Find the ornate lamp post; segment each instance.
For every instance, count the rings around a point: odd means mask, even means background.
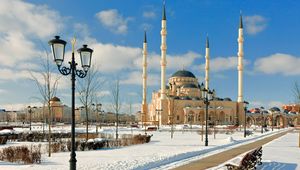
[[[204,102],[204,103],[206,106],[205,124],[205,146],[208,146],[208,107],[210,103],[210,102],[212,99],[212,93],[213,95],[212,91],[208,90],[210,89],[205,89],[205,87],[202,91],[202,95]]]
[[[101,124],[99,119],[100,113],[101,115],[101,110],[102,104],[101,103],[97,103],[97,104],[92,103],[92,105],[94,108],[94,112],[96,112],[96,124],[95,122],[96,126],[96,133],[98,136],[98,123],[100,123],[100,127],[101,129]]]
[[[96,105],[97,113],[100,113],[100,115],[102,116],[102,110],[101,109],[102,108],[102,104],[100,103]],[[101,121],[100,121],[100,128],[103,128],[101,127]],[[98,126],[97,126],[97,134],[98,134]],[[101,119],[102,120],[102,119]]]
[[[79,78],[83,78],[86,76],[89,69],[91,65],[91,59],[93,50],[87,47],[87,45],[83,45],[83,47],[79,49],[78,48],[79,55],[80,53],[81,62],[83,70],[79,70],[75,67],[77,67],[77,63],[75,62],[74,51],[75,44],[76,40],[75,38],[71,41],[72,45],[72,58],[70,62],[69,63],[70,67],[62,66],[62,64],[64,60],[66,41],[59,39],[60,37],[55,35],[55,39],[49,41],[49,45],[51,45],[52,51],[54,57],[54,61],[55,61],[58,67],[59,72],[63,75],[67,75],[71,74],[72,90],[72,105],[71,126],[71,152],[70,157],[71,157],[69,161],[70,163],[70,170],[76,170],[76,165],[77,159],[76,161],[75,144],[75,81],[75,77],[78,76]]]
[[[32,116],[32,110],[31,106],[26,107],[28,108],[29,117],[29,121],[30,131],[32,130],[31,126]]]
[[[97,104],[96,105],[96,109],[98,117],[100,114],[101,118],[100,125],[100,130],[102,127],[103,115],[104,111],[102,109],[101,111],[102,105],[101,103]],[[98,135],[98,127],[97,125],[96,132]]]
[[[273,132],[274,121],[273,118],[274,120],[273,114],[274,116],[274,111],[272,111],[272,130]]]
[[[250,104],[246,101],[242,102],[244,103],[244,110],[245,114],[244,123],[244,136],[246,139],[246,126],[247,116],[246,118],[248,104]]]
[[[159,128],[160,123],[161,119],[160,121],[161,111],[162,113],[163,109],[156,109],[158,117],[158,130]]]
[[[263,130],[264,120],[263,112],[265,111],[263,111],[264,107],[259,108],[261,109],[261,134],[263,134]]]
[[[105,111],[103,110],[100,111],[101,115],[101,121],[100,126],[101,130],[103,125],[104,127],[105,123],[105,120],[104,122],[105,116]]]

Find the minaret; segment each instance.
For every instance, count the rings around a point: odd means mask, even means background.
[[[147,96],[147,43],[146,30],[144,33],[143,51],[143,72],[142,76],[143,82],[143,90],[142,107],[142,112],[144,116],[144,119],[142,119],[144,122],[147,121],[147,116],[148,110],[146,98],[147,98],[146,94]]]
[[[162,27],[161,32],[161,63],[160,61],[161,67],[161,99],[165,99],[166,97],[166,64],[167,64],[166,57],[166,48],[167,50],[166,41],[166,37],[167,33],[166,28],[166,18],[165,7],[165,3],[163,6]]]
[[[243,44],[244,40],[243,35],[243,28],[242,15],[240,15],[239,29],[239,33],[237,41],[238,41],[238,68],[237,66],[238,72],[238,98],[237,102],[243,102],[243,58],[244,54],[243,49]]]
[[[209,58],[210,54],[209,43],[208,35],[206,39],[206,53],[205,57],[206,61],[205,70],[205,88],[208,89],[209,87]]]

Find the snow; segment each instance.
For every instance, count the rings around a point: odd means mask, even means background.
[[[271,168],[274,169],[300,169],[300,147],[298,146],[299,140],[299,132],[297,133],[289,133],[286,135],[282,137],[277,139],[270,143],[263,146],[263,151],[262,162],[263,164],[257,169],[260,169],[267,170]]]
[[[149,135],[153,135],[150,143],[125,147],[109,149],[104,149],[92,151],[77,151],[77,169],[87,170],[100,169],[116,169],[120,170],[131,169],[139,170],[146,169],[170,169],[182,165],[209,155],[224,151],[240,145],[248,143],[253,141],[287,129],[277,130],[267,132],[262,135],[258,131],[245,139],[243,136],[243,131],[237,131],[232,134],[216,134],[216,140],[213,135],[209,135],[209,146],[205,147],[200,135],[193,128],[201,128],[194,125],[192,130],[188,129],[183,130],[178,130],[174,133],[174,137],[172,140],[170,137],[169,127],[161,127],[161,131],[147,132]],[[21,170],[29,168],[33,170],[41,169],[46,170],[56,169],[61,170],[68,169],[69,167],[70,152],[63,152],[59,153],[53,153],[50,159],[45,152],[42,157],[42,164],[24,165],[0,162],[1,169],[13,170]],[[121,134],[142,134],[144,133],[143,129],[127,128],[124,127],[119,129]],[[114,133],[114,128],[110,127],[106,127],[100,131],[107,133]],[[61,128],[60,131],[64,131],[69,128]],[[82,129],[76,128],[79,131],[84,131],[82,126]],[[52,128],[55,130],[59,130],[59,128]],[[102,140],[100,137],[95,140]],[[180,127],[176,127],[176,129],[180,129]]]
[[[286,170],[293,170],[300,169],[300,147],[298,146],[299,138],[299,132],[292,132],[294,133],[289,133],[268,143],[264,145],[263,144],[262,165],[257,165],[257,170],[273,170],[277,169]],[[245,153],[242,154],[216,167],[209,169],[212,170],[223,170],[227,169],[223,166],[227,163],[239,164],[239,162],[245,154]]]
[[[8,129],[4,129],[0,131],[0,135],[13,134],[14,132],[14,130]]]

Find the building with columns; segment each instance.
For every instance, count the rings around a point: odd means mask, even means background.
[[[203,101],[202,91],[205,89],[210,89],[209,78],[209,66],[210,54],[209,41],[207,36],[206,43],[206,52],[205,57],[206,61],[205,70],[205,84],[199,82],[195,75],[191,72],[187,70],[179,70],[172,75],[166,83],[166,70],[168,66],[166,61],[167,43],[166,39],[167,35],[167,21],[165,7],[164,3],[163,8],[161,26],[161,47],[160,45],[161,53],[161,58],[160,62],[161,68],[161,85],[160,90],[152,93],[152,101],[148,104],[146,103],[147,75],[147,45],[146,34],[143,46],[143,92],[143,96],[141,112],[141,121],[150,124],[181,124],[185,123],[196,124],[203,124],[205,119],[205,105]],[[244,122],[245,118],[243,92],[243,32],[242,15],[239,22],[238,37],[238,64],[237,68],[238,72],[238,92],[237,101],[233,101],[229,98],[222,98],[218,97],[213,89],[213,99],[210,103],[208,110],[208,124],[231,125],[235,125],[242,124],[239,122]]]

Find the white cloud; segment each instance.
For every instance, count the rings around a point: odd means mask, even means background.
[[[285,103],[284,103],[280,101],[269,101],[268,104],[269,108],[273,107],[277,107],[281,108]]]
[[[123,102],[121,111],[122,113],[126,113],[130,114],[130,110],[131,110],[131,114],[134,114],[141,110],[141,103],[124,103]]]
[[[249,101],[250,107],[251,108],[259,108],[263,106],[267,106],[266,105],[264,102],[260,101]]]
[[[127,94],[130,96],[138,96],[139,94],[135,92],[128,92]]]
[[[0,80],[13,80],[15,81],[19,79],[26,79],[30,77],[30,75],[28,71],[16,71],[9,69],[0,69]]]
[[[128,21],[132,20],[132,18],[130,17],[125,18],[120,14],[119,14],[118,10],[114,9],[109,9],[111,10],[106,10],[98,12],[96,15],[97,19],[106,27],[112,32],[118,34],[126,34],[128,29]]]
[[[148,23],[143,23],[142,25],[141,23],[140,29],[148,31],[153,29],[153,25],[152,25]]]
[[[0,64],[6,66],[10,66],[15,65],[24,61],[28,61],[32,58],[39,56],[41,52],[36,46],[33,41],[33,39],[45,39],[59,31],[63,26],[61,17],[58,13],[54,11],[49,9],[46,5],[35,5],[24,1],[16,0],[2,0],[0,4],[0,45],[1,43],[0,52]]]
[[[94,42],[88,46],[94,50],[92,58],[92,63],[94,63],[99,71],[105,73],[116,73],[120,71],[125,71],[142,70],[142,49],[137,47],[126,46],[110,44],[106,44],[99,42]],[[194,52],[190,51],[184,54],[174,55],[167,55],[167,70],[176,70],[184,68],[187,68],[192,65],[195,58],[201,57],[201,55]],[[153,52],[149,52],[148,59],[148,70],[152,70],[160,71],[160,55]],[[71,53],[72,52],[68,51],[65,56],[66,61],[70,61]],[[80,61],[78,61],[80,66]]]
[[[5,68],[7,69],[0,69],[0,80],[11,81],[17,81],[21,79],[28,79],[28,80],[32,79],[32,77],[29,70],[13,70],[9,69]],[[61,74],[57,73],[51,73],[53,77],[51,80],[51,84],[53,84],[54,80],[58,78],[59,78],[58,87],[58,89],[66,89],[70,88],[70,82],[69,77],[61,77]],[[34,75],[41,84],[45,84],[43,76],[39,73],[41,72],[32,71],[31,73]]]
[[[156,17],[156,13],[153,11],[144,11],[143,14],[144,19],[145,18],[154,19]]]
[[[280,74],[288,76],[293,75],[300,75],[300,66],[299,68],[300,62],[300,58],[287,54],[277,53],[266,57],[262,57],[262,58],[256,60],[254,64],[254,70],[258,72],[261,72],[267,74]]]
[[[79,23],[75,23],[73,26],[75,38],[76,38],[76,44],[74,44],[78,47],[76,48],[81,48],[79,47],[83,44],[93,44],[97,43],[97,42],[96,38],[92,37],[90,32],[89,27],[87,24]],[[69,40],[70,42],[68,43],[71,43],[71,39],[73,39],[73,37]]]
[[[277,107],[280,108],[286,103],[279,101],[251,101],[249,102],[251,107],[249,108],[257,108],[264,107],[265,109],[269,109],[273,107]]]
[[[90,37],[90,33],[88,27],[88,25],[80,23],[75,23],[74,26],[75,35],[80,35],[80,37]]]
[[[267,24],[267,20],[262,16],[258,15],[254,15],[252,16],[246,16],[245,19],[245,25],[246,31],[248,34],[252,34],[253,35],[258,33],[262,31],[266,28]]]
[[[184,68],[187,68],[191,66],[196,58],[200,58],[201,56],[200,54],[190,51],[184,54],[174,55],[167,55],[167,69],[170,70],[176,70]],[[161,57],[159,54],[155,53],[149,53],[148,58],[147,56],[148,69],[151,70],[160,70],[160,63]],[[135,66],[141,69],[142,67],[142,56],[141,56],[134,61]]]
[[[1,109],[3,108],[8,111],[17,111],[24,110],[29,106],[31,106],[42,107],[42,103],[38,102],[31,102],[29,103],[9,103],[1,104]]]
[[[30,62],[23,62],[18,64],[18,69],[23,70],[29,70],[27,69],[35,70],[39,70],[40,69],[40,65]]]
[[[0,61],[1,65],[11,66],[22,61],[30,59],[30,58],[38,56],[39,54],[38,50],[35,50],[35,46],[34,43],[27,39],[22,33],[16,32],[9,32],[5,35],[0,37],[0,45],[1,43],[0,50],[0,54],[1,56]]]
[[[93,63],[96,63],[97,67],[95,68],[99,68],[100,71],[109,73],[110,72],[115,72],[120,71],[126,69],[130,69],[134,68],[133,61],[141,56],[141,49],[127,46],[122,46],[110,44],[106,44],[98,43],[90,46],[94,49],[93,58]]]
[[[200,58],[201,56],[200,54],[190,51],[186,53],[181,55],[167,55],[167,65],[168,69],[172,69],[176,70],[184,68],[187,68],[192,65],[194,61],[196,58]]]
[[[40,38],[44,38],[54,34],[63,27],[62,20],[61,22],[61,17],[58,13],[54,11],[49,9],[46,5],[35,5],[24,1],[16,0],[1,0],[0,11],[0,32],[17,32],[22,31],[24,34],[32,36],[37,36]]]
[[[101,91],[97,93],[97,96],[100,97],[109,96],[111,94],[110,91],[106,90],[102,91]]]
[[[0,94],[6,93],[7,91],[3,89],[0,89]]]
[[[138,103],[122,102],[121,106],[121,110],[120,113],[128,113],[129,115],[130,111],[130,106],[131,108],[131,113],[134,114],[141,110],[141,103]],[[112,104],[108,102],[102,102],[102,107],[105,111],[110,112],[115,112],[113,108],[112,109]]]
[[[218,72],[228,70],[232,70],[237,69],[238,62],[238,58],[234,56],[230,56],[232,57],[220,57],[214,58],[210,60],[210,65],[209,67],[211,72]],[[205,63],[200,65],[200,67],[203,71],[205,68]],[[249,64],[249,62],[248,60],[244,60],[244,66],[248,64]]]
[[[127,78],[120,81],[121,84],[139,85],[142,85],[142,72],[135,71],[130,73],[129,73]],[[148,86],[158,85],[160,82],[160,76],[157,74],[148,74],[147,83]]]

